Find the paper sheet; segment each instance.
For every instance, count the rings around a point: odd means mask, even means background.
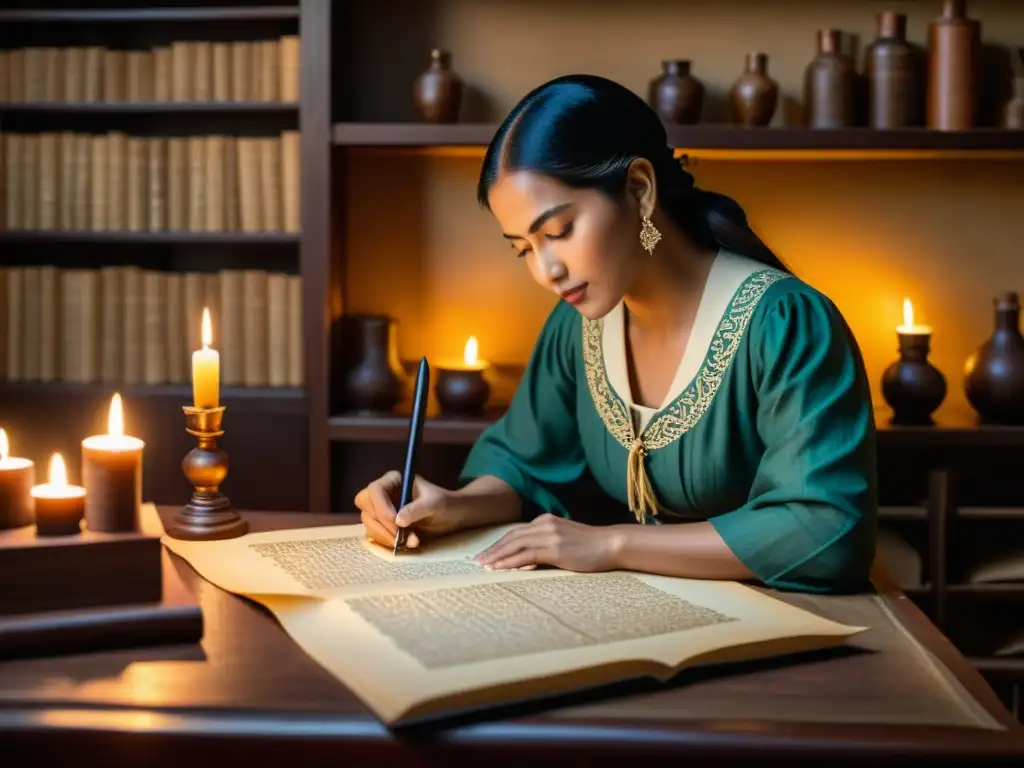
[[[686,663],[748,659],[835,645],[863,629],[827,620],[736,583],[681,579],[628,572],[580,574],[554,569],[503,572],[487,570],[473,563],[471,558],[505,533],[509,526],[471,531],[432,544],[421,552],[398,554],[367,541],[361,524],[259,533],[219,542],[188,542],[165,538],[165,544],[216,586],[263,603],[304,651],[346,685],[387,723],[430,717],[514,699],[542,696],[641,675],[668,678]]]

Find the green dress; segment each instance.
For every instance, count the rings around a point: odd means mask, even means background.
[[[527,518],[546,512],[587,522],[585,510],[566,510],[552,490],[577,480],[587,468],[605,493],[628,506],[642,523],[680,523],[708,520],[739,559],[767,586],[822,593],[865,588],[874,553],[877,522],[875,435],[870,391],[859,349],[840,313],[828,298],[792,275],[723,251],[712,265],[687,347],[669,393],[659,408],[647,409],[632,404],[627,370],[623,304],[599,320],[588,320],[563,301],[548,316],[507,413],[483,432],[467,458],[460,482],[486,475],[499,477],[520,493]]]

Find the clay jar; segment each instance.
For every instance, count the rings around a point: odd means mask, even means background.
[[[731,101],[736,118],[740,124],[748,126],[768,126],[777,107],[778,97],[778,83],[767,75],[767,54],[755,52],[746,54],[746,70],[734,84],[730,92]]]
[[[997,424],[1024,424],[1024,340],[1019,329],[1020,303],[1016,292],[1006,292],[994,300],[994,332],[965,363],[965,388],[968,401],[986,423]]]
[[[462,103],[463,85],[461,78],[451,69],[451,54],[435,48],[431,53],[431,64],[415,81],[413,92],[414,101],[417,112],[423,121],[435,123],[457,123]]]
[[[663,73],[649,82],[649,102],[663,122],[671,124],[693,124],[699,122],[702,114],[704,94],[704,85],[691,74],[691,61],[681,60],[667,60],[662,62]]]
[[[918,50],[906,40],[906,15],[887,11],[877,15],[878,36],[865,50],[865,76],[868,88],[868,126],[878,129],[891,129],[923,125],[924,120],[923,79],[923,62]]]
[[[392,411],[402,398],[405,376],[397,353],[397,326],[394,320],[384,315],[346,315],[341,318],[339,343],[342,372],[338,394],[344,411],[371,413],[386,413]]]
[[[816,129],[831,129],[854,126],[856,119],[857,74],[851,58],[841,52],[841,33],[834,29],[825,29],[818,32],[818,53],[805,70],[804,88],[806,119],[808,127]]]
[[[935,130],[958,131],[969,130],[975,126],[979,104],[981,44],[981,22],[966,17],[966,0],[944,0],[942,15],[928,26],[928,75],[926,93],[926,111],[927,127]]]

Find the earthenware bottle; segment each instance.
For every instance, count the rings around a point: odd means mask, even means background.
[[[778,84],[767,73],[768,58],[764,53],[752,52],[747,54],[745,71],[734,84],[730,92],[731,101],[738,123],[749,126],[768,126],[777,107],[778,97]]]
[[[945,0],[942,15],[929,26],[928,45],[929,49],[927,93],[927,126],[932,129],[952,131],[969,130],[975,126],[977,116],[981,47],[980,22],[966,17],[966,0]]]
[[[663,121],[670,124],[693,124],[700,121],[703,107],[704,91],[703,83],[691,74],[691,61],[679,59],[662,61],[662,74],[650,81],[649,88],[649,103]]]
[[[864,69],[868,93],[868,126],[878,129],[889,129],[923,125],[923,68],[920,52],[906,40],[906,15],[889,11],[877,15],[878,37],[865,48]]]
[[[434,48],[431,53],[431,64],[415,81],[413,92],[415,107],[421,119],[427,122],[438,123],[457,123],[462,102],[463,84],[461,79],[453,70],[451,64],[451,53]]]
[[[856,121],[856,94],[857,82],[855,66],[849,56],[841,52],[841,32],[835,29],[826,29],[818,31],[818,53],[805,70],[804,88],[806,121],[808,127],[819,129],[835,129],[854,125]]]
[[[1019,327],[1020,306],[1018,294],[1014,292],[1006,292],[994,299],[994,332],[967,361],[965,367],[965,391],[968,401],[986,423],[1001,424],[1024,424],[1024,340]]]

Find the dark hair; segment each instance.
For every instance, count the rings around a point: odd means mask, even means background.
[[[618,197],[625,187],[629,166],[636,158],[646,158],[654,167],[659,203],[690,239],[702,247],[727,250],[788,272],[787,268],[750,228],[744,210],[729,197],[697,188],[692,175],[676,160],[664,126],[655,111],[637,95],[618,83],[598,76],[581,74],[560,77],[541,85],[525,96],[500,125],[486,152],[477,190],[478,201],[486,208],[490,189],[502,171],[529,170],[551,176],[573,187],[598,189],[612,197]]]

